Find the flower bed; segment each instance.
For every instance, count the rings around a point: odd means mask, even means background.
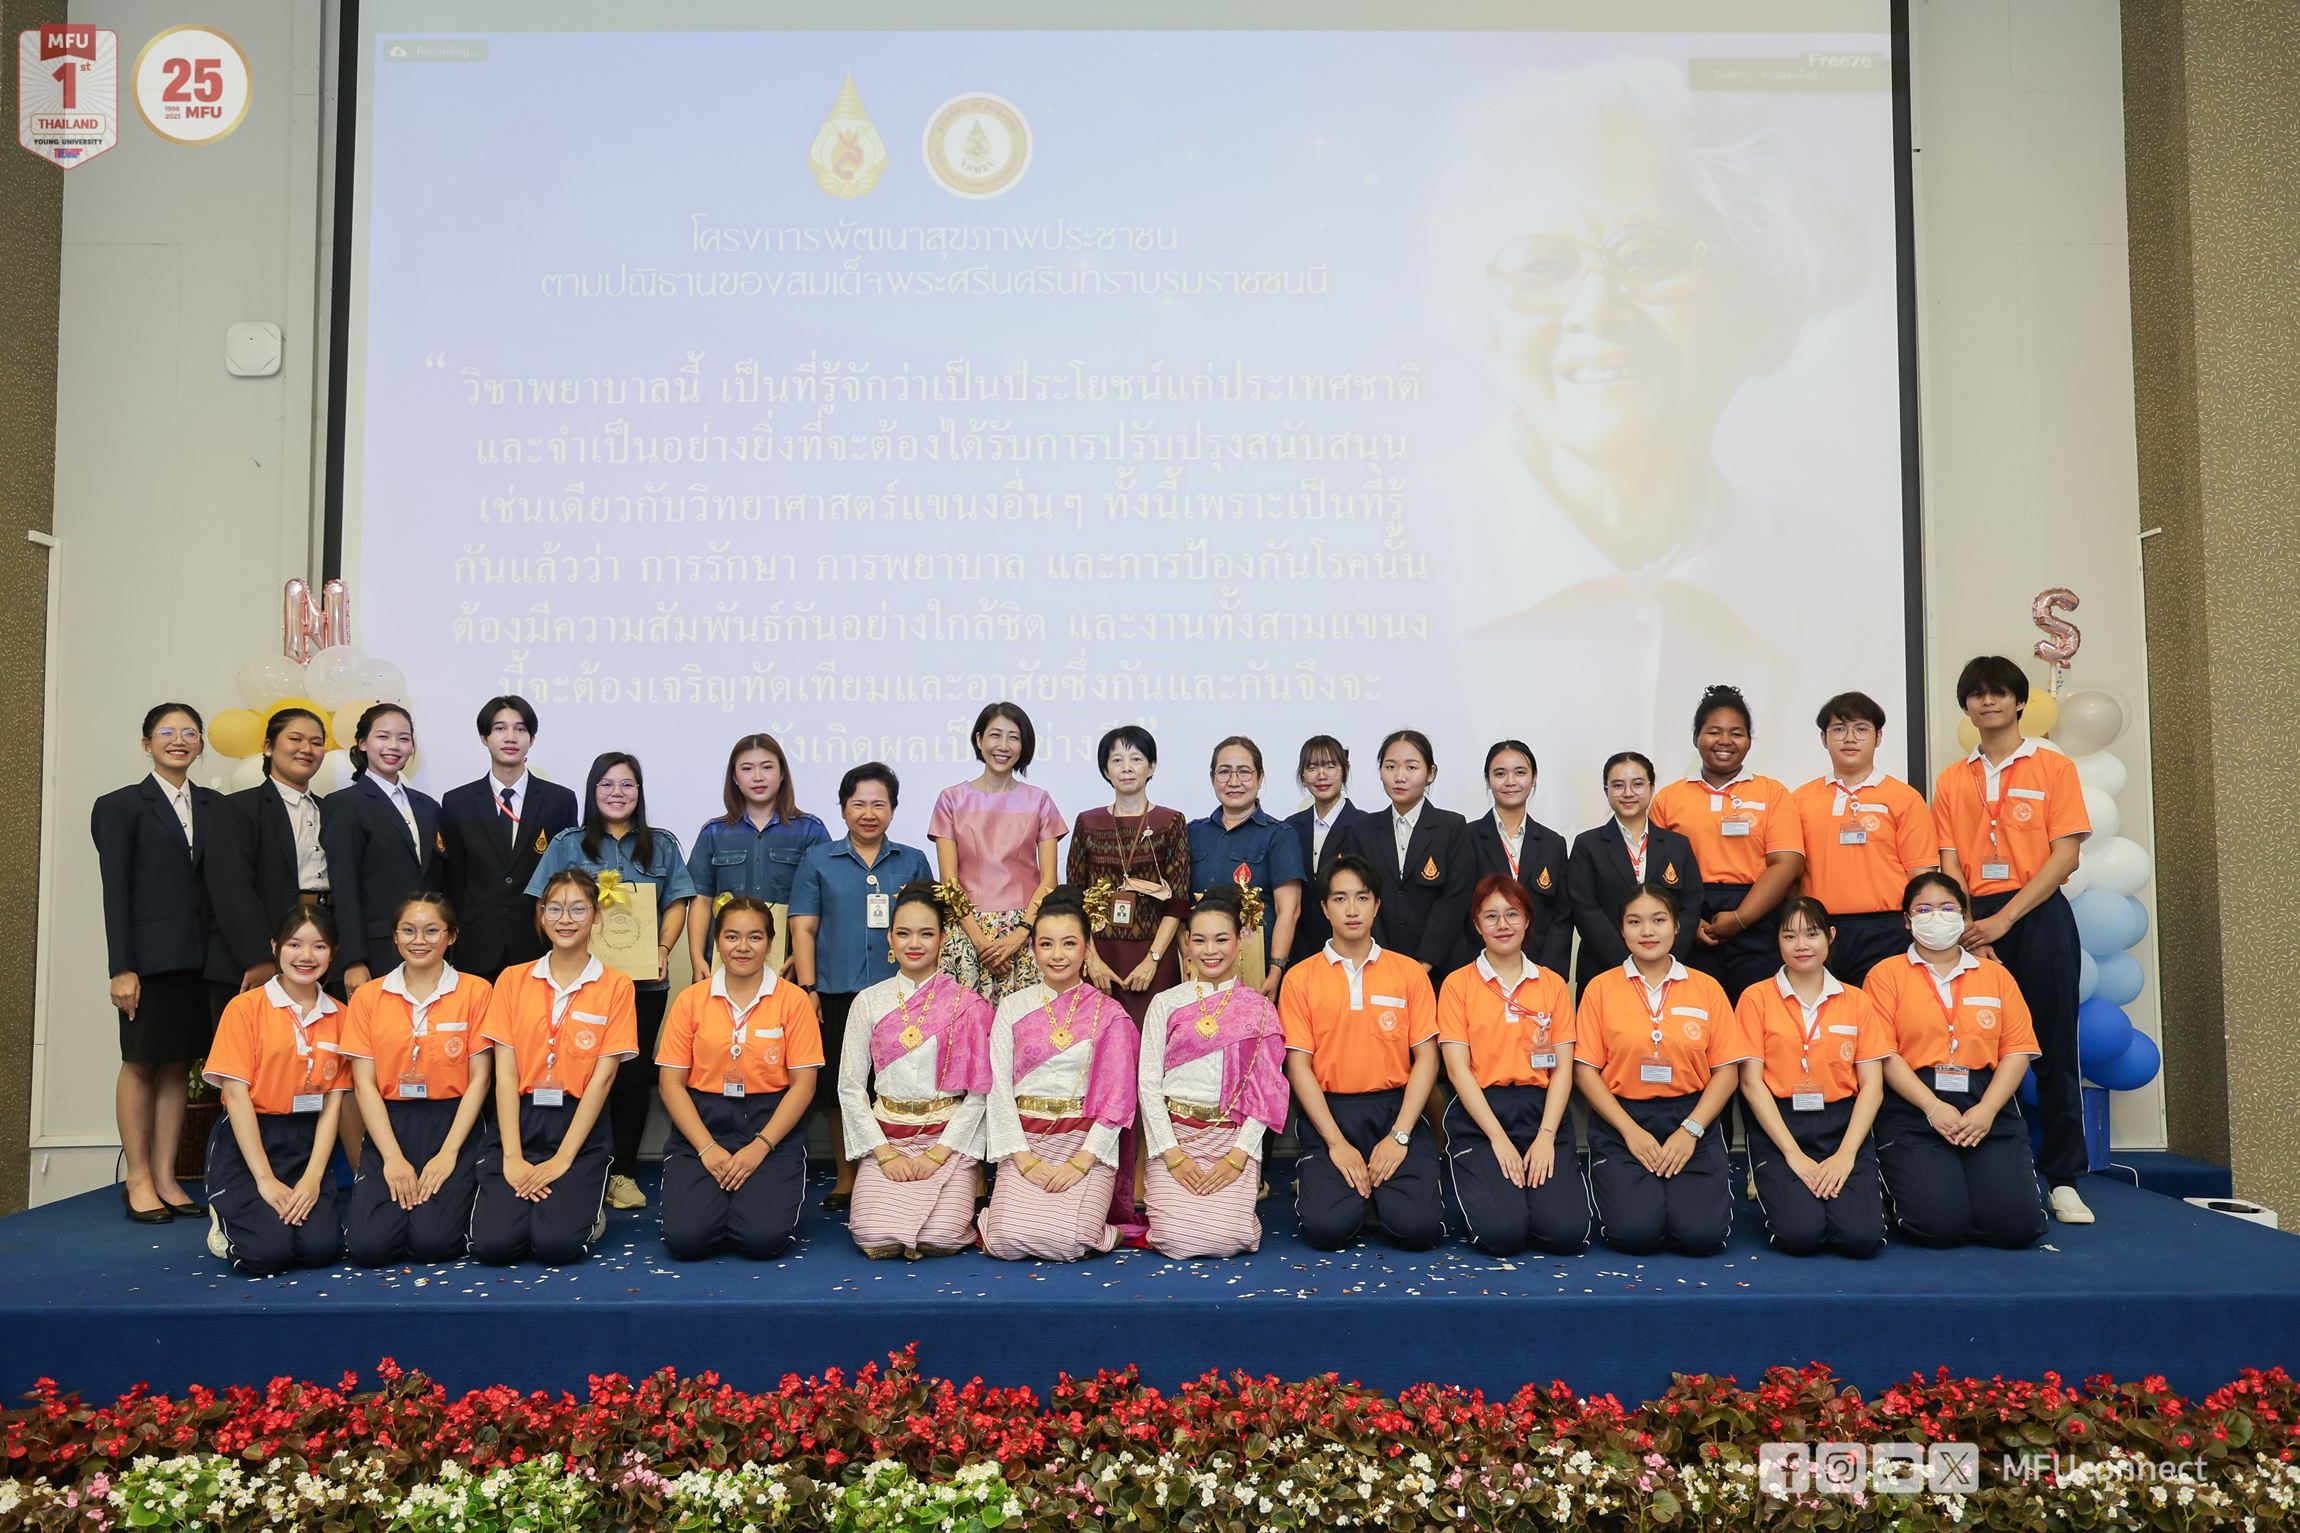
[[[44,1386],[29,1407],[0,1415],[8,1462],[0,1486],[0,1528],[400,1529],[444,1533],[571,1529],[871,1533],[1112,1533],[1116,1530],[1706,1528],[2300,1528],[2294,1430],[2300,1388],[2281,1371],[2253,1373],[2199,1401],[2175,1396],[2163,1382],[1912,1380],[1867,1399],[1818,1368],[1774,1371],[1753,1391],[1710,1377],[1682,1376],[1663,1398],[1632,1408],[1555,1385],[1496,1400],[1453,1388],[1419,1385],[1393,1397],[1325,1377],[1297,1383],[1207,1376],[1167,1396],[1125,1372],[1060,1383],[1052,1395],[927,1379],[908,1352],[878,1366],[747,1394],[702,1377],[594,1378],[586,1398],[492,1388],[457,1397],[385,1360],[376,1391],[290,1382],[165,1399],[140,1391],[94,1408]],[[1970,1444],[1978,1450],[1977,1482],[1964,1490],[1784,1485],[1759,1470],[1768,1443]]]

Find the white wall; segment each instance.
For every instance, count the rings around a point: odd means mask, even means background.
[[[1952,683],[1964,660],[1988,651],[2023,658],[2040,686],[2048,668],[2034,657],[2030,603],[2041,589],[2065,585],[2083,599],[2074,621],[2084,635],[2068,685],[2116,692],[2135,722],[2113,749],[2131,771],[2120,805],[2124,835],[2153,848],[2128,280],[2119,15],[2111,0],[1916,0],[1911,9],[1920,293],[1931,757],[1935,767],[1958,756]],[[2116,1143],[2132,1149],[2165,1145],[2161,1085],[2114,1097]],[[2139,953],[2149,985],[2130,1011],[2137,1025],[2160,1040],[2152,885],[2143,892],[2153,929]]]
[[[324,0],[212,0],[195,19],[228,32],[251,58],[259,94],[239,130],[210,148],[172,147],[131,121],[117,149],[67,176],[56,517],[63,590],[52,833],[49,978],[36,1033],[32,1200],[41,1202],[111,1180],[116,1036],[105,987],[96,867],[85,829],[89,800],[142,771],[136,725],[150,700],[181,696],[211,711],[234,704],[237,666],[278,643],[280,582],[314,574],[315,433],[324,355],[326,178],[321,117],[332,113],[334,73]],[[2028,600],[2045,585],[2069,585],[2085,598],[2077,679],[2144,705],[2117,17],[2110,0],[1917,0],[1913,15],[1923,336],[1928,615],[1935,764],[1956,752],[1947,691],[1969,653],[2029,654]],[[288,366],[272,380],[228,377],[220,359],[226,325],[268,318],[287,334]],[[81,0],[71,17],[118,30],[124,65],[157,30],[195,18],[180,6]],[[2148,838],[2146,719],[2116,747],[2133,770],[2122,804],[2129,836]],[[2163,1143],[2161,1102],[2153,1089],[2118,1102],[2119,1142],[2139,1148]],[[2138,1015],[2155,1032],[2153,947]],[[426,777],[451,783],[465,774],[440,761]]]

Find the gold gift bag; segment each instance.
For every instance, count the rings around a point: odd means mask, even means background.
[[[1241,945],[1236,967],[1240,984],[1259,990],[1267,974],[1266,959],[1266,939],[1263,927],[1257,927],[1246,935]]]
[[[657,904],[657,888],[652,882],[613,880],[610,875],[601,877],[599,912],[590,943],[590,952],[605,965],[618,970],[636,982],[663,978],[660,962],[660,916]]]

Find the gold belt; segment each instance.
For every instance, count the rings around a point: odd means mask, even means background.
[[[1227,1114],[1220,1105],[1191,1102],[1167,1096],[1166,1105],[1171,1117],[1219,1125],[1229,1120]]]
[[[945,1096],[923,1101],[913,1102],[899,1101],[882,1097],[877,1100],[877,1108],[880,1112],[903,1118],[923,1118],[955,1109],[963,1099],[957,1096]]]
[[[1043,1097],[1021,1096],[1016,1099],[1017,1114],[1057,1121],[1081,1116],[1083,1107],[1083,1098],[1058,1099]]]

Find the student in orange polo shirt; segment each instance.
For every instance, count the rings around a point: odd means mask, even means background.
[[[1982,656],[1968,663],[1958,679],[1959,704],[1981,735],[1973,754],[1941,771],[1932,797],[1944,871],[1961,881],[1971,894],[1961,946],[2002,963],[2018,983],[2034,1020],[2042,1052],[2036,1088],[2043,1133],[2040,1167],[2049,1182],[2052,1217],[2067,1223],[2090,1224],[2094,1217],[2074,1186],[2090,1165],[2083,1132],[2077,1018],[2081,948],[2072,907],[2061,891],[2091,830],[2076,771],[2066,757],[2022,736],[2020,720],[2030,685],[2021,666],[2002,656]]]
[[[1695,710],[1693,737],[1702,762],[1697,776],[1663,786],[1654,796],[1650,810],[1653,825],[1683,833],[1694,849],[1704,887],[1701,915],[1686,964],[1718,981],[1731,1001],[1748,986],[1769,978],[1777,967],[1775,932],[1778,903],[1793,890],[1805,866],[1802,831],[1790,789],[1778,781],[1745,770],[1754,731],[1747,702],[1737,687],[1718,685],[1706,689]]]
[[[771,908],[754,896],[721,896],[708,933],[720,966],[711,979],[690,985],[671,1005],[658,1049],[659,1089],[674,1128],[664,1150],[661,1216],[664,1243],[675,1260],[698,1260],[730,1245],[741,1256],[758,1259],[777,1257],[792,1240],[805,1190],[804,1124],[825,1059],[812,1000],[797,984],[779,980],[769,967],[775,922]]]
[[[1938,865],[1940,848],[1932,813],[1919,791],[1879,769],[1875,759],[1887,724],[1884,710],[1863,692],[1846,692],[1825,701],[1815,719],[1832,769],[1795,792],[1806,859],[1803,892],[1822,903],[1835,925],[1828,944],[1828,970],[1844,985],[1858,987],[1874,963],[1904,951],[1907,939],[1898,904],[1910,876]]]
[[[1575,1255],[1587,1248],[1590,1218],[1587,1193],[1568,1115],[1572,1094],[1575,1012],[1565,977],[1537,963],[1523,951],[1534,924],[1533,901],[1517,875],[1498,871],[1483,878],[1473,892],[1472,911],[1483,949],[1475,961],[1448,976],[1437,1001],[1440,1050],[1456,1095],[1446,1114],[1447,1160],[1473,1245],[1492,1256],[1513,1257],[1530,1243],[1551,1254]],[[1556,1140],[1562,1127],[1565,1141],[1561,1155]]]
[[[1680,909],[1675,892],[1650,882],[1625,896],[1616,913],[1629,956],[1621,967],[1596,975],[1582,994],[1576,1021],[1576,1081],[1590,1108],[1590,1179],[1600,1238],[1617,1251],[1640,1256],[1669,1247],[1693,1256],[1722,1250],[1732,1234],[1733,1188],[1721,1116],[1735,1093],[1739,1061],[1754,1055],[1718,982],[1673,957]]]
[[[549,1266],[581,1261],[605,1231],[604,1199],[614,1140],[604,1112],[617,1069],[639,1052],[634,990],[629,977],[600,963],[588,950],[597,915],[598,885],[588,872],[569,866],[550,876],[538,897],[537,922],[550,950],[533,964],[511,965],[495,981],[482,1041],[495,1051],[492,1063],[496,1112],[486,1119],[472,1227],[472,1255],[486,1265],[507,1265],[530,1255]]]
[[[479,1136],[475,1133],[489,1089],[489,1053],[480,1042],[492,991],[486,980],[457,972],[444,958],[458,934],[454,910],[442,893],[419,891],[400,900],[390,920],[400,965],[356,989],[347,1005],[342,1044],[367,1132],[345,1222],[347,1251],[352,1261],[371,1266],[406,1260],[437,1264],[465,1256],[478,1182]]]
[[[1358,1238],[1370,1203],[1389,1242],[1408,1250],[1430,1250],[1443,1235],[1439,1158],[1422,1112],[1439,1071],[1435,993],[1421,962],[1378,946],[1372,935],[1381,900],[1382,876],[1366,858],[1349,851],[1336,856],[1319,874],[1320,904],[1333,933],[1323,950],[1287,968],[1278,1005],[1288,1047],[1287,1072],[1303,1120],[1310,1128],[1297,1161],[1296,1212],[1302,1238],[1315,1249],[1338,1250]]]
[[[1736,1015],[1758,1055],[1742,1065],[1741,1090],[1757,1131],[1749,1136],[1752,1172],[1773,1245],[1788,1254],[1811,1255],[1829,1245],[1845,1255],[1868,1258],[1885,1244],[1884,1213],[1871,1129],[1883,1098],[1884,1060],[1892,1053],[1892,1034],[1862,991],[1847,986],[1826,967],[1836,937],[1828,909],[1808,895],[1785,903],[1777,939],[1783,963],[1772,982],[1750,986],[1741,996]]]
[[[277,976],[236,996],[225,1008],[205,1061],[203,1078],[221,1092],[224,1109],[209,1137],[206,1190],[212,1220],[207,1249],[249,1277],[270,1277],[291,1268],[330,1266],[341,1250],[341,1228],[329,1165],[349,1077],[338,1046],[339,1007],[320,987],[336,954],[337,933],[331,914],[319,904],[298,902],[285,911],[273,928],[269,952]]]
[[[1878,1163],[1898,1229],[1918,1243],[1948,1247],[1969,1242],[2016,1249],[2035,1244],[2048,1228],[2017,1095],[2020,1080],[2039,1051],[2029,1011],[2016,981],[2003,965],[1963,950],[1965,891],[1955,878],[1938,870],[1912,878],[1903,901],[1913,943],[1904,955],[1873,967],[1864,989],[1893,1036],[1894,1054],[1885,1061],[1886,1096],[1876,1125]]]

